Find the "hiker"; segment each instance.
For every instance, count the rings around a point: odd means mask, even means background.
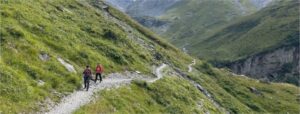
[[[102,81],[102,73],[104,69],[103,70],[103,66],[98,63],[96,67],[96,74],[94,82],[95,80],[95,84],[98,79],[99,76],[100,80],[100,84]]]
[[[88,64],[86,67],[86,68],[83,73],[84,77],[83,75],[84,81],[84,90],[85,88],[88,92],[89,86],[89,81],[91,78],[92,73],[90,68]]]

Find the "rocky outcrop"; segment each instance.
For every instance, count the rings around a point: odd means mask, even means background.
[[[140,16],[136,17],[132,17],[141,24],[149,28],[155,32],[159,34],[166,32],[169,27],[171,23],[170,21],[160,19],[155,17],[145,16]]]
[[[159,34],[161,34],[167,31],[170,25],[170,22],[166,20],[160,19],[159,16],[163,15],[166,11],[177,3],[183,0],[106,0],[107,3],[110,4],[115,7],[131,16],[133,18],[141,24],[149,28],[155,32]]]
[[[159,27],[167,24],[168,22],[169,21],[165,21],[160,19],[158,19],[154,17],[144,16],[142,17],[133,17],[133,18],[143,25],[147,27]]]
[[[239,61],[234,62],[228,65],[228,67],[232,69],[232,71],[238,74],[243,74],[249,76],[253,78],[259,79],[267,81],[284,82],[292,83],[298,85],[299,85],[299,47],[297,46],[293,46],[291,47],[285,47],[279,48],[275,50],[258,54]]]

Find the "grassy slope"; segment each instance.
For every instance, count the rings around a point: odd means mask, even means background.
[[[101,113],[131,114],[140,113],[175,113],[179,114],[198,113],[204,113],[208,111],[212,113],[220,113],[208,99],[195,88],[185,80],[174,77],[168,77],[151,84],[143,82],[137,82],[128,87],[123,87],[116,90],[108,90],[100,93],[101,97],[98,98],[96,102],[87,105],[83,107],[79,110],[74,113],[76,114],[83,114],[88,113],[92,114]]]
[[[254,14],[241,19],[221,30],[215,34],[211,36],[206,40],[197,44],[195,44],[190,48],[197,49],[190,52],[208,60],[225,61],[232,61],[243,58],[264,51],[279,47],[283,45],[293,45],[298,42],[299,32],[299,25],[298,27],[299,20],[298,15],[299,7],[299,2],[295,0],[290,0],[286,1],[283,1],[262,10]]]
[[[146,39],[152,41],[148,44],[153,44],[153,43],[158,45],[161,46],[161,47],[156,50],[159,50],[159,54],[162,55],[162,61],[169,63],[173,65],[182,69],[186,69],[186,64],[190,64],[189,63],[192,59],[190,56],[185,53],[182,53],[179,49],[174,46],[170,44],[158,35],[141,25],[137,22],[131,18],[131,17],[112,7],[109,7],[109,13],[116,18],[127,23],[129,25],[137,30],[137,31],[142,33]]]
[[[0,82],[0,112],[4,113],[33,112],[39,109],[38,104],[48,98],[54,101],[58,101],[62,95],[67,94],[77,88],[81,88],[81,72],[86,64],[94,65],[97,63],[102,63],[106,69],[106,73],[128,70],[138,70],[144,73],[151,73],[152,65],[158,63],[159,61],[154,60],[153,53],[147,50],[136,42],[127,37],[127,32],[117,25],[103,17],[100,10],[93,7],[86,2],[69,0],[61,1],[57,0],[49,1],[21,1],[1,1],[1,29],[0,27],[1,41],[0,72],[1,76]],[[142,28],[132,31],[133,35],[144,40],[146,44],[153,44],[155,52],[165,56],[163,59],[168,59],[176,65],[182,66],[185,60],[186,65],[191,59],[165,43],[161,42],[156,36]],[[61,57],[69,63],[73,65],[78,73],[73,73],[69,72],[57,61],[57,57]],[[40,60],[38,56],[44,52],[50,56],[50,60],[44,61]],[[129,21],[124,17],[131,26],[136,27],[141,26]],[[38,85],[39,80],[45,81],[45,85]]]
[[[277,84],[273,83],[269,84],[262,83],[255,80],[242,77],[233,77],[229,72],[212,68],[210,65],[207,64],[197,65],[198,71],[189,74],[190,77],[205,87],[221,105],[231,112],[240,113],[264,113],[268,112],[273,113],[283,112],[296,113],[300,113],[297,107],[299,104],[299,96],[297,96],[300,88],[287,84]],[[190,108],[195,106],[194,101],[184,100],[182,99],[196,98],[201,98],[206,101],[207,98],[203,97],[203,95],[198,93],[194,93],[195,89],[185,81],[174,77],[169,79],[168,77],[151,84],[138,82],[128,87],[121,88],[100,93],[101,97],[97,99],[97,101],[91,104],[85,106],[76,112],[77,114],[86,113],[159,113],[203,113],[203,111],[197,111]],[[208,109],[212,112],[219,113],[209,102],[205,102],[204,109]],[[256,95],[249,90],[249,87],[253,87],[262,92],[262,96]],[[176,110],[172,109],[176,106]],[[192,87],[188,89],[185,87]],[[187,90],[187,92],[181,92]],[[188,108],[184,107],[188,105]]]
[[[241,6],[245,7],[246,12],[243,15],[241,10],[234,4],[233,0],[185,0],[178,3],[167,11],[161,18],[171,20],[171,25],[169,29],[162,35],[167,37],[174,44],[179,47],[185,46],[190,47],[188,46],[202,41],[206,39],[210,35],[221,29],[224,25],[232,20],[255,11],[255,9],[249,2],[245,1],[241,3]]]
[[[232,112],[239,113],[285,113],[290,112],[288,113],[296,114],[300,112],[299,107],[300,102],[299,97],[300,88],[290,84],[276,83],[267,83],[261,82],[257,80],[245,77],[239,76],[235,76],[229,72],[223,69],[218,69],[211,67],[211,65],[204,63],[196,64],[196,68],[201,72],[194,72],[189,74],[190,78],[201,84],[209,91],[211,92],[216,99],[222,106],[226,108]],[[260,94],[253,93],[250,89],[251,87],[257,89]]]
[[[127,32],[117,25],[101,16],[101,12],[85,2],[81,2],[70,0],[60,1],[56,0],[52,1],[35,1],[9,1],[1,3],[1,41],[0,72],[1,76],[0,91],[0,112],[5,113],[18,113],[22,112],[26,113],[35,112],[39,108],[38,103],[47,98],[58,101],[61,95],[57,93],[66,94],[79,87],[81,78],[80,72],[86,64],[95,64],[99,62],[105,66],[107,73],[128,70],[138,70],[144,73],[150,72],[151,65],[156,63],[151,52],[147,51],[135,42],[126,37]],[[199,112],[204,110],[196,110],[196,103],[195,99],[204,100],[204,107],[208,110],[218,113],[218,111],[209,103],[205,97],[189,84],[185,81],[177,78],[167,78],[149,85],[138,82],[130,86],[101,93],[106,97],[89,106],[85,106],[82,110],[87,110],[92,109],[96,112],[95,106],[110,112],[112,106],[116,106],[120,113],[158,112],[166,113]],[[265,84],[258,84],[254,81],[241,79],[229,78],[225,76],[224,71],[219,71],[218,75],[225,77],[223,78],[214,75],[214,71],[200,71],[207,76],[198,75],[202,73],[196,73],[195,78],[196,81],[203,80],[202,85],[206,87],[217,99],[223,106],[234,112],[249,112],[253,110],[247,106],[245,102],[256,103],[258,108],[271,112],[276,108],[268,107],[275,105],[283,106],[276,109],[295,111],[295,101],[290,101],[296,99],[296,91],[294,86],[283,86],[276,84],[269,86]],[[110,9],[114,16],[124,20],[132,26],[138,29],[131,32],[136,36],[143,39],[148,44],[153,44],[157,52],[164,56],[163,60],[167,60],[176,66],[186,70],[186,65],[192,60],[188,57],[162,41],[157,37],[139,25],[116,10]],[[244,89],[243,84],[246,86],[265,87],[268,92],[271,90],[276,92],[267,95],[279,99],[278,102],[270,99],[267,103],[261,102],[248,91]],[[68,72],[55,58],[59,56],[73,65],[78,72],[77,74]],[[49,61],[42,61],[37,57],[41,53],[46,53],[50,55]],[[43,80],[46,85],[39,86],[37,80]],[[234,93],[240,90],[250,97]],[[241,81],[240,85],[235,85],[235,80]],[[230,91],[224,87],[238,88]],[[140,107],[131,111],[128,108]],[[279,93],[287,97],[279,97]],[[133,101],[141,105],[134,105]],[[110,99],[118,99],[114,102]],[[153,104],[152,108],[148,105]],[[126,103],[125,105],[117,103]],[[276,88],[284,88],[279,90]]]
[[[99,93],[99,96],[96,101],[83,107],[75,112],[77,114],[92,113],[90,114],[103,113],[114,113],[118,114],[129,113],[127,114],[142,113],[203,113],[208,110],[212,113],[221,113],[207,99],[204,95],[197,90],[189,83],[181,78],[175,77],[166,77],[154,83],[136,82],[128,87],[124,87],[114,90],[109,90]],[[206,63],[198,61],[198,63],[194,72],[188,74],[189,78],[194,80],[208,90],[220,105],[233,113],[285,113],[296,114],[300,112],[298,107],[300,103],[299,98],[299,87],[290,84],[270,83],[265,83],[245,77],[233,76],[229,71],[217,69]],[[249,88],[256,88],[261,93],[259,94],[252,93]],[[203,105],[200,109],[195,108],[200,99]]]
[[[232,112],[241,113],[267,113],[265,112],[274,113],[287,113],[285,112],[294,113],[299,113],[298,104],[299,106],[299,88],[292,85],[286,84],[278,84],[274,83],[268,84],[260,82],[256,80],[251,79],[243,77],[236,77],[229,73],[228,71],[215,69],[206,64],[203,65],[199,65],[197,68],[199,71],[190,74],[190,77],[202,85],[209,90],[220,104],[227,109]],[[100,101],[93,104],[86,106],[77,113],[82,113],[91,109],[91,112],[102,112],[99,110],[93,110],[92,107],[107,105],[114,107],[116,105],[105,102],[108,104],[102,104],[101,101],[110,99],[105,97],[106,98],[100,98]],[[136,106],[130,105],[123,109],[123,107],[122,106],[116,109],[117,113],[122,113],[126,112],[124,109],[130,109]],[[257,95],[249,91],[249,87],[253,87],[260,91],[262,95]],[[118,95],[118,99],[128,98],[132,97],[143,96],[151,93],[140,95],[137,93],[138,95],[135,94],[124,97]],[[164,88],[157,88],[160,90],[155,94],[166,94],[166,91],[164,91]],[[163,83],[169,84],[168,79],[163,80]],[[111,94],[105,94],[100,95],[106,96],[110,96]],[[121,89],[117,91],[126,91],[126,89]],[[171,113],[169,112],[159,111],[162,113]],[[133,111],[132,113],[138,113],[138,111]],[[175,98],[171,103],[176,102]],[[142,107],[146,104],[141,103]],[[170,104],[169,106],[174,106],[174,104]],[[160,86],[154,84],[152,86]],[[130,89],[135,88],[134,86]],[[148,90],[144,88],[143,90]],[[154,110],[157,108],[153,108]],[[109,111],[109,109],[105,109]],[[167,101],[164,102],[168,103]]]

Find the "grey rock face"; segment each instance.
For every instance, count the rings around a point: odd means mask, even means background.
[[[235,62],[230,65],[231,70],[237,74],[241,74],[248,75],[253,78],[271,81],[282,82],[287,82],[296,84],[299,83],[299,67],[299,47],[295,46],[293,47],[286,47],[280,48],[276,50],[262,54],[255,55],[248,58],[244,60]]]
[[[147,27],[159,27],[168,23],[169,22],[165,21],[152,17],[147,16],[143,17],[133,17],[133,18],[143,25]]]

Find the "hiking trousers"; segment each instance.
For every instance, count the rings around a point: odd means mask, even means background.
[[[100,82],[102,82],[102,74],[100,73],[96,73],[96,76],[94,82],[95,80],[95,84],[98,79],[99,76]]]
[[[89,84],[90,76],[84,76],[84,88],[86,88],[87,92],[89,88]]]

